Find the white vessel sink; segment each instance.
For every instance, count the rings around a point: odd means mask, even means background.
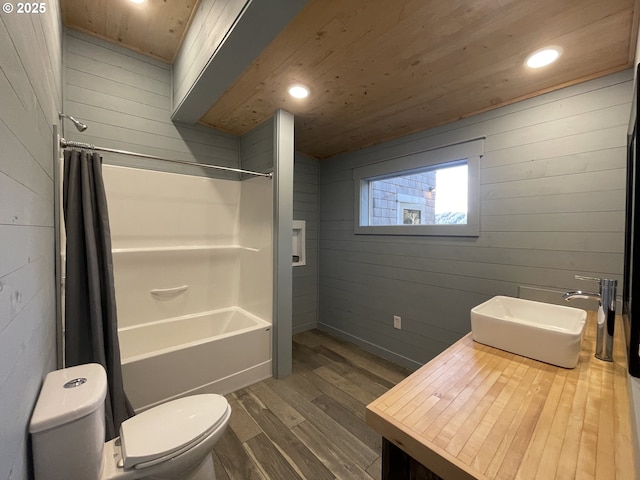
[[[581,348],[581,342],[587,315],[585,310],[504,296],[497,296],[471,309],[471,322],[473,339],[477,342],[561,367],[574,368],[577,364]]]

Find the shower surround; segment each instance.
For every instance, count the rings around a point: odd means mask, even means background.
[[[120,343],[125,389],[135,409],[141,411],[172,398],[198,393],[227,393],[271,376],[272,314],[273,296],[272,181],[265,178],[255,178],[242,181],[225,180],[105,165],[103,169],[110,216]]]

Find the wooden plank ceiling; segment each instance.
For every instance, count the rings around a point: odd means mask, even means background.
[[[127,47],[171,64],[174,60],[198,0],[147,0],[139,5],[127,0],[61,0],[61,9],[64,25]]]
[[[296,115],[296,149],[321,159],[361,148],[449,122],[533,96],[631,67],[636,48],[638,0],[310,0],[304,10],[286,27],[200,120],[203,124],[240,135],[271,117],[276,109],[283,108]],[[161,51],[161,45],[170,43],[165,37],[182,35],[177,29],[178,17],[184,26],[196,0],[147,0],[154,8],[171,10],[176,22],[159,26],[161,15],[155,14],[145,27],[159,31],[133,32],[134,13],[108,13],[111,5],[125,0],[62,0],[65,23],[146,52],[162,58],[173,58],[177,45]],[[557,63],[537,71],[529,70],[523,63],[529,53],[546,45],[558,45],[565,51]],[[285,91],[291,82],[305,83],[312,91],[306,100],[292,100]],[[77,26],[78,15],[91,16],[93,28]],[[134,37],[143,42],[133,45]]]

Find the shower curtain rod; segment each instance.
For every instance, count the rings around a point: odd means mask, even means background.
[[[213,165],[187,161],[170,159],[146,154],[97,146],[95,145],[86,143],[71,141],[61,138],[60,143],[60,148],[75,148],[88,149],[98,151],[139,157],[193,166],[234,172],[266,177],[273,179],[273,173],[265,173],[222,166]]]

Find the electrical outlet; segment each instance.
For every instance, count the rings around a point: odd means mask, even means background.
[[[396,315],[393,316],[394,328],[397,329],[401,329],[401,317]]]

